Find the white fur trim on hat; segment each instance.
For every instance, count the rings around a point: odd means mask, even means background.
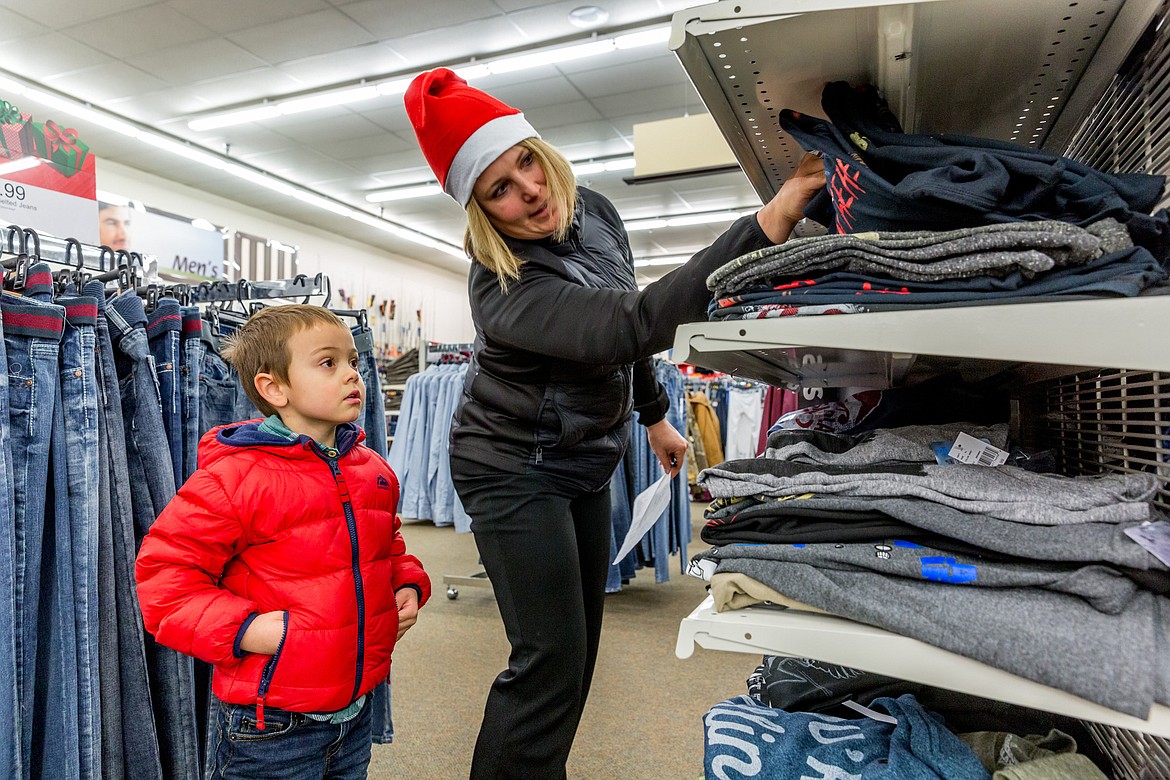
[[[464,142],[450,164],[444,190],[462,206],[466,206],[471,198],[474,185],[480,174],[504,152],[521,141],[540,136],[524,117],[522,112],[498,117],[484,124]]]

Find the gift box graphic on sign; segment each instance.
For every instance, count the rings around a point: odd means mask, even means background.
[[[63,128],[50,119],[42,122],[27,121],[21,134],[21,142],[29,144],[23,148],[26,154],[33,154],[51,162],[54,168],[63,176],[70,177],[82,170],[89,152],[89,147],[78,138],[77,131],[71,128]]]
[[[18,158],[26,154],[20,143],[20,134],[27,122],[31,120],[30,116],[21,112],[18,108],[7,101],[0,100],[0,152],[6,157],[13,159]]]

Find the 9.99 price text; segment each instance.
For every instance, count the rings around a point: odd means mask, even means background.
[[[26,191],[24,187],[19,185],[15,185],[11,183],[5,182],[3,186],[3,193],[4,197],[11,198],[22,201],[26,198]]]

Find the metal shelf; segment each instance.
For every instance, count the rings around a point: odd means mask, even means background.
[[[795,384],[817,387],[863,386],[881,388],[895,384],[919,355],[1029,363],[1170,371],[1170,354],[1165,334],[1170,333],[1170,294],[1145,297],[927,309],[843,315],[697,323],[680,326],[675,334],[674,360],[778,385]]]
[[[812,658],[898,678],[1159,736],[1170,737],[1170,708],[1156,704],[1145,721],[973,660],[900,635],[838,617],[763,607],[751,607],[720,613],[714,612],[713,600],[709,595],[680,625],[676,649],[676,657],[689,658],[696,647],[757,655],[776,654]]]
[[[835,80],[878,85],[907,132],[956,132],[1060,150],[1072,134],[1074,121],[1095,103],[1160,5],[1160,0],[1027,0],[725,0],[675,13],[670,43],[763,202],[770,200],[803,153],[798,144],[778,127],[779,110],[788,109],[824,117],[819,100],[824,83]]]

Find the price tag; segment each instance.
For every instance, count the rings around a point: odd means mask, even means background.
[[[1156,521],[1125,529],[1125,533],[1145,549],[1165,564],[1170,566],[1170,522],[1162,521]]]
[[[991,467],[1002,465],[1007,461],[1008,453],[988,443],[975,438],[965,433],[960,433],[948,453],[949,457],[961,463]]]

